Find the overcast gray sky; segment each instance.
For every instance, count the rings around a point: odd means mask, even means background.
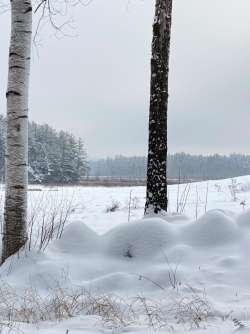
[[[50,31],[44,30],[41,35],[42,44],[39,48],[39,57],[33,53],[30,105],[30,119],[40,123],[47,123],[58,129],[65,129],[84,139],[91,158],[103,157],[116,154],[133,155],[145,154],[147,147],[147,127],[149,96],[151,34],[154,4],[154,0],[93,0],[89,6],[75,8],[75,23],[76,29],[71,33],[79,36],[57,40]],[[171,54],[169,120],[169,148],[170,152],[183,151],[194,153],[228,153],[235,152],[250,153],[250,0],[174,0]],[[0,78],[0,112],[5,114],[5,95],[7,75],[7,62],[9,31],[9,12],[0,17],[0,43],[1,47]]]

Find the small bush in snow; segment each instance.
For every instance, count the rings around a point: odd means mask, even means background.
[[[211,310],[211,307],[207,299],[205,292],[202,294],[198,294],[194,289],[190,287],[191,292],[191,296],[181,297],[176,304],[174,313],[176,313],[176,318],[179,323],[189,323],[192,328],[199,328],[201,324],[207,321],[209,314]]]
[[[231,179],[231,184],[227,187],[229,187],[229,189],[232,199],[232,201],[236,202],[237,200],[237,194],[238,190],[237,185],[237,180],[235,179]]]
[[[32,205],[30,205],[28,220],[28,232],[29,240],[26,246],[29,251],[32,249],[36,249],[40,251],[44,251],[47,247],[51,241],[61,238],[64,228],[67,224],[71,215],[76,209],[74,202],[74,194],[70,199],[64,196],[63,192],[58,192],[58,196],[52,196],[48,191],[44,191],[32,201],[30,201]]]
[[[118,201],[112,200],[111,204],[106,207],[106,212],[108,213],[117,211],[120,207],[120,203]]]

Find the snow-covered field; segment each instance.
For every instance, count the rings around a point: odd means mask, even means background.
[[[145,188],[87,188],[79,187],[49,188],[37,186],[31,186],[29,191],[31,248],[8,260],[0,269],[1,280],[0,299],[0,320],[8,318],[16,320],[12,328],[13,332],[50,334],[101,333],[149,333],[154,331],[183,333],[189,331],[196,333],[219,333],[250,332],[250,268],[249,264],[250,240],[250,176],[226,180],[212,181],[169,187],[169,214],[160,218],[151,217],[142,220],[145,197]],[[62,237],[47,244],[51,234],[51,238]],[[3,326],[3,333],[7,333],[10,328]],[[6,313],[6,304],[10,311]]]

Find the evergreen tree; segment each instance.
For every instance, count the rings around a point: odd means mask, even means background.
[[[79,181],[81,176],[83,176],[87,174],[89,170],[89,167],[87,163],[86,164],[87,158],[86,151],[85,151],[83,142],[81,138],[78,138],[77,146],[76,165],[77,180],[75,181]]]
[[[38,125],[34,122],[29,124],[29,137],[28,141],[29,145],[29,181],[33,183],[74,183],[79,182],[82,176],[86,175],[88,170],[87,155],[82,140],[76,138],[71,134],[64,131],[58,132],[46,124],[44,125]],[[4,166],[4,144],[5,122],[4,118],[0,115],[0,173],[3,178]]]

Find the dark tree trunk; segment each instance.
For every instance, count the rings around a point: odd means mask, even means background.
[[[147,189],[145,209],[145,214],[152,213],[158,213],[162,210],[167,211],[168,200],[167,199],[167,120],[168,98],[168,84],[169,62],[171,27],[172,11],[172,0],[156,0],[155,15],[153,26],[152,54],[151,63],[151,85],[150,100],[149,123],[148,163],[147,168]]]

